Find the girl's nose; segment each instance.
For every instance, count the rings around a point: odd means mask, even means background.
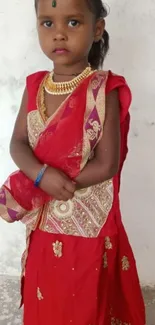
[[[58,27],[60,28],[56,28],[54,37],[54,41],[66,41],[67,39],[67,34],[64,28],[62,27]]]

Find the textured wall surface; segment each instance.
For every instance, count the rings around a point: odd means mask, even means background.
[[[121,198],[123,219],[136,256],[141,282],[146,285],[155,285],[155,265],[154,261],[155,239],[154,233],[155,225],[155,174],[154,170],[155,162],[155,111],[154,107],[155,99],[155,67],[154,63],[155,41],[154,33],[155,29],[155,0],[144,1],[140,0],[108,0],[111,10],[107,23],[107,28],[111,36],[111,49],[105,65],[115,72],[125,75],[131,87],[133,94],[133,101],[131,109],[132,121],[129,142],[129,155],[123,172]],[[43,55],[39,48],[35,27],[35,18],[32,4],[33,0],[22,1],[18,0],[0,0],[0,42],[1,46],[0,59],[0,170],[0,184],[15,167],[9,156],[9,142],[17,112],[19,108],[21,98],[25,82],[25,76],[37,70],[50,68],[51,64]],[[6,273],[10,275],[18,274],[20,269],[20,256],[24,246],[24,229],[21,224],[9,225],[0,220],[0,273]]]

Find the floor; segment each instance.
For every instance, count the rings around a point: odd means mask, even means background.
[[[0,276],[0,325],[15,325],[22,324],[21,318],[21,312],[19,309],[19,282],[18,278],[14,277],[15,278],[10,278],[2,276]],[[155,325],[155,290],[151,290],[148,288],[146,288],[142,291],[144,292],[144,297],[146,305],[147,317],[147,325]]]

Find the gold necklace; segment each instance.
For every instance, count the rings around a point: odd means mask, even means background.
[[[49,72],[43,79],[40,85],[37,93],[36,102],[37,108],[40,113],[41,116],[43,121],[44,121],[44,124],[48,119],[48,118],[46,114],[46,109],[47,111],[45,103],[45,92],[46,88],[45,88],[47,84],[47,80],[49,79],[49,74],[50,76]],[[95,72],[95,70],[91,70],[91,69],[89,66],[90,71],[89,75],[88,74],[85,78],[87,77],[93,73]],[[79,81],[81,82],[84,78],[83,78]],[[56,95],[61,94],[57,92]],[[77,86],[75,88],[79,85],[77,83]],[[74,90],[73,88],[72,92]]]
[[[45,81],[44,86],[46,92],[52,95],[66,95],[71,94],[84,79],[91,75],[94,71],[94,69],[93,71],[89,65],[80,75],[79,75],[74,78],[70,81],[64,82],[54,82],[53,80],[54,72],[52,71],[48,76]]]

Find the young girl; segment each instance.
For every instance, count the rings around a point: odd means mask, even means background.
[[[119,201],[120,174],[127,152],[127,137],[129,126],[129,108],[131,101],[131,93],[123,77],[99,70],[102,64],[109,47],[109,38],[105,28],[106,9],[100,0],[36,0],[35,4],[39,39],[41,47],[46,56],[53,62],[54,68],[52,72],[44,71],[28,76],[20,110],[16,122],[10,146],[11,155],[20,170],[12,174],[1,188],[0,197],[0,216],[9,222],[20,220],[27,225],[27,247],[22,259],[22,301],[24,305],[24,325],[145,325],[145,312],[134,259],[121,219]]]

